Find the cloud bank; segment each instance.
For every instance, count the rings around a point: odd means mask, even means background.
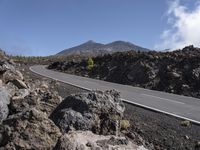
[[[167,16],[169,27],[168,29],[164,30],[161,36],[161,41],[160,43],[155,45],[155,48],[160,50],[167,49],[177,49],[182,48],[188,45],[193,45],[199,47],[200,47],[200,1],[197,1],[193,10],[189,10],[186,6],[180,4],[180,0],[176,0],[174,1],[169,3],[169,7],[167,12]]]

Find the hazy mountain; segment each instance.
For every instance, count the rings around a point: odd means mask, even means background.
[[[87,42],[77,46],[67,49],[64,50],[58,53],[57,55],[68,55],[72,54],[93,55],[97,55],[101,54],[117,52],[122,51],[128,51],[132,50],[137,51],[150,51],[150,50],[133,44],[129,42],[120,41],[116,41],[111,43],[105,44],[97,43],[91,40]]]
[[[132,50],[137,51],[149,51],[151,50],[138,46],[133,44],[129,42],[121,41],[117,41],[104,45],[103,50],[105,50],[109,52],[113,52],[124,51],[128,51]]]

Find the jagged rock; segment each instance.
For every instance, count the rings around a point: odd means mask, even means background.
[[[10,112],[11,114],[15,114],[22,111],[27,109],[28,108],[35,108],[43,112],[47,113],[48,117],[52,112],[62,100],[60,96],[57,93],[53,92],[40,90],[38,91],[37,89],[33,91],[30,92],[29,90],[25,89],[19,89],[18,93],[17,91],[15,95],[15,96],[12,97],[10,105]]]
[[[5,119],[7,118],[9,112],[7,104],[8,105],[10,102],[10,96],[8,92],[4,87],[0,87],[0,122],[1,122]]]
[[[72,129],[81,130],[90,130],[94,132],[94,133],[107,135],[108,134],[117,134],[119,131],[119,121],[122,119],[124,110],[124,106],[120,98],[119,93],[113,90],[112,91],[108,91],[104,92],[98,91],[87,92],[69,96],[64,100],[61,103],[53,112],[50,117],[61,130],[63,133],[67,132]]]
[[[20,89],[27,89],[28,88],[26,84],[21,80],[17,79],[13,80],[12,79],[12,83]]]
[[[136,52],[132,51],[126,52],[120,52],[92,58],[94,62],[94,67],[90,71],[86,69],[85,64],[85,60],[72,62],[70,61],[62,61],[53,63],[49,65],[49,69],[56,69],[63,72],[83,76],[87,75],[88,77],[98,79],[104,80],[121,84],[137,86],[150,89],[168,92],[178,94],[200,98],[200,91],[199,93],[200,85],[200,62],[199,64],[200,56],[200,49],[193,46],[188,46],[180,50],[169,52],[158,52],[154,51],[148,52]],[[182,90],[182,85],[188,85],[189,89],[187,90]]]
[[[59,61],[55,62],[48,66],[48,69],[57,69],[57,68],[62,66],[64,64],[61,62],[57,62]]]
[[[7,70],[3,75],[3,79],[4,83],[8,83],[9,81],[18,80],[23,80],[23,76],[21,72],[16,70]]]
[[[198,80],[199,82],[200,78],[200,66],[199,68],[193,69],[192,74],[194,79]]]
[[[53,149],[55,146],[59,137],[61,136],[61,134],[58,127],[50,120],[46,114],[33,108],[19,113],[9,117],[8,119],[4,121],[4,125],[7,129],[8,130],[2,132],[5,134],[9,137],[7,142],[5,143],[4,141],[4,148],[7,149],[36,149],[40,150],[47,149]],[[1,146],[3,144],[1,143],[0,143]]]
[[[49,91],[51,90],[44,88],[46,89],[42,88],[43,89],[38,88],[40,89],[36,89],[36,93],[37,93],[36,97],[40,99],[40,100],[37,105],[35,105],[36,108],[40,110],[47,113],[49,116],[57,106],[61,103],[62,99],[58,94],[56,91]],[[29,100],[31,101],[33,100],[36,101],[34,97],[31,97],[32,100]],[[40,84],[39,87],[41,87]]]
[[[130,67],[129,71],[130,69],[130,71],[127,72],[127,79],[131,82],[133,82],[137,84],[139,83],[141,83],[139,84],[148,82],[152,79],[155,78],[155,72],[153,72],[151,67],[147,65],[140,63],[138,64],[136,64]]]
[[[15,95],[15,96],[12,97],[12,101],[15,100],[23,99],[30,94],[30,91],[26,89],[19,89]]]
[[[59,140],[55,148],[55,150],[98,150],[122,150],[146,150],[145,148],[141,146],[136,146],[138,145],[134,144],[125,138],[124,137],[108,136],[98,135],[94,134],[90,131],[76,131],[74,132],[69,132],[68,134],[64,134]]]
[[[15,96],[19,89],[11,82],[10,82],[6,84],[5,87],[8,91],[10,93],[11,97]]]
[[[194,46],[192,45],[190,45],[185,47],[181,50],[185,51],[189,51],[194,49]]]
[[[3,61],[0,60],[0,75],[2,75],[4,73],[8,70],[14,70],[14,68],[10,63]]]
[[[86,132],[72,132],[67,135],[65,133],[71,130],[91,130],[96,133],[101,134],[107,134],[118,135],[120,128],[120,120],[123,118],[124,106],[120,99],[118,91],[109,91],[105,92],[95,91],[81,94],[73,95],[65,99],[64,103],[61,103],[62,99],[56,91],[52,91],[52,87],[50,87],[48,83],[39,80],[25,79],[21,73],[15,69],[12,62],[2,53],[2,59],[0,59],[0,80],[4,81],[0,87],[0,150],[8,150],[27,149],[31,150],[36,149],[40,150],[65,149],[75,150],[75,148],[82,149],[94,148],[107,149],[108,146],[113,149],[134,148],[139,148],[123,137],[96,135],[90,131]],[[50,118],[54,118],[54,122],[50,119]],[[61,130],[64,134],[64,135],[61,134]],[[1,50],[0,52],[0,58],[1,56]],[[85,141],[89,141],[86,144]],[[55,125],[56,122],[58,126]]]
[[[69,108],[69,109],[62,110],[60,113],[60,114],[59,118],[63,118],[62,119],[59,123],[59,125],[62,131],[64,132],[70,130],[89,130],[93,128],[91,127],[93,127],[95,123],[94,121],[90,119],[93,116],[89,116],[91,114],[88,114],[88,116],[89,117],[85,117],[79,112],[77,112]]]

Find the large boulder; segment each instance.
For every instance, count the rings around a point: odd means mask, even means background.
[[[64,134],[59,140],[54,150],[112,150],[147,150],[142,146],[138,146],[127,139],[123,137],[111,136],[106,136],[93,134],[91,131],[77,131],[73,132],[69,132],[68,134]]]
[[[11,98],[11,102],[9,106],[10,112],[10,114],[14,114],[25,110],[28,108],[36,108],[36,109],[46,113],[49,116],[52,112],[62,100],[62,99],[58,94],[56,91],[52,91],[48,88],[46,87],[42,87],[43,83],[38,83],[36,82],[34,87],[31,87],[31,89],[20,89],[12,91],[12,94],[15,93]],[[12,83],[8,83],[10,86],[10,90],[13,85]]]
[[[9,102],[10,104],[10,96],[8,92],[4,87],[0,87],[0,122],[1,122],[5,119],[7,118],[9,112],[8,107]]]
[[[7,70],[3,75],[3,80],[6,84],[7,83],[10,81],[19,80],[23,80],[23,76],[21,72],[17,70]]]
[[[7,71],[8,70],[14,70],[14,66],[10,63],[8,61],[0,60],[0,75],[1,75]]]
[[[33,108],[19,113],[9,117],[8,119],[4,120],[4,130],[0,130],[0,137],[2,137],[0,141],[0,146],[4,147],[6,149],[24,149],[28,150],[35,149],[41,150],[45,149],[49,150],[54,148],[56,144],[58,139],[61,135],[61,134],[58,127],[50,120],[46,114],[38,110]],[[6,141],[2,139],[7,139]]]
[[[6,84],[5,87],[9,93],[12,99],[22,99],[29,95],[30,91],[29,89],[23,88],[18,88],[19,86],[17,88],[16,84],[12,83],[14,82],[10,82]]]
[[[111,134],[115,135],[119,132],[120,124],[121,123],[119,123],[123,116],[124,109],[125,109],[124,105],[121,100],[118,92],[117,92],[113,90],[104,92],[100,91],[97,91],[87,92],[69,96],[63,101],[61,103],[53,112],[50,117],[60,129],[63,133],[65,133],[71,130],[90,130],[98,134],[102,134],[106,135]]]

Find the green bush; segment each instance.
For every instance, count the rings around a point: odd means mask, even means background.
[[[122,130],[127,130],[130,126],[130,124],[128,120],[122,120],[121,119],[120,124]]]
[[[92,58],[90,57],[88,60],[87,64],[88,64],[87,68],[90,70],[92,70],[92,69],[94,66],[94,62]]]
[[[181,122],[181,125],[186,127],[191,125],[191,122],[187,120],[185,120]]]

